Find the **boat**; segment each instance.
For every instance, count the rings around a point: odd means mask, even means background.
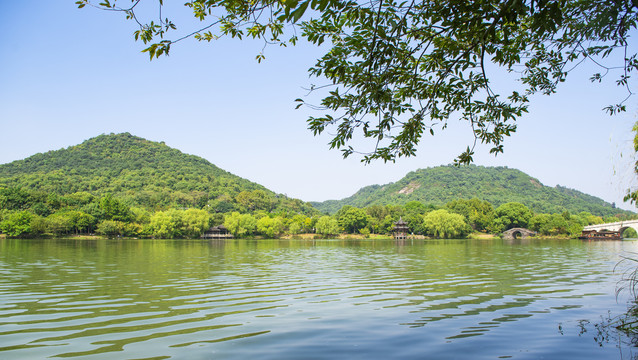
[[[593,230],[584,230],[581,235],[577,239],[586,240],[622,240],[622,233],[619,231],[613,231],[603,230],[599,231]]]

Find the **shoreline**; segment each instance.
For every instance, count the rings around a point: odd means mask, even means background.
[[[391,235],[373,234],[368,235],[354,234],[341,234],[330,236],[325,236],[313,233],[303,233],[305,234],[287,235],[277,238],[266,238],[259,236],[241,238],[223,239],[226,240],[302,240],[306,241],[317,240],[354,240],[358,241],[367,240],[373,241],[378,240],[388,241],[389,240],[396,240]],[[111,238],[99,235],[71,235],[56,237],[52,235],[48,235],[39,237],[11,238],[7,237],[6,234],[0,234],[0,240],[17,239],[25,240],[40,239],[86,240],[210,240],[212,239],[192,238],[183,238],[163,239],[132,237],[119,237]],[[480,233],[471,233],[465,238],[460,238],[467,240],[501,240],[500,235]],[[577,239],[577,237],[573,237],[562,235],[555,236],[535,236],[526,240],[546,240],[551,239],[564,240]],[[406,240],[441,240],[444,238],[435,238],[422,235],[409,235]]]

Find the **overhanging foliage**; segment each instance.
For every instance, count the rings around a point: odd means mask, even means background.
[[[417,145],[425,135],[445,129],[449,120],[457,118],[466,122],[473,132],[475,141],[456,159],[457,163],[470,163],[478,142],[488,145],[492,154],[503,152],[503,139],[516,131],[516,120],[527,111],[530,95],[537,93],[552,94],[572,69],[589,60],[602,70],[592,75],[591,81],[600,81],[612,72],[619,86],[626,87],[630,96],[629,79],[638,67],[635,53],[629,47],[630,32],[636,28],[637,1],[556,0],[398,1],[309,0],[261,1],[227,0],[192,0],[185,3],[199,22],[194,32],[179,32],[176,24],[164,15],[164,1],[132,0],[122,7],[108,0],[95,4],[88,0],[77,0],[78,7],[89,5],[111,11],[121,12],[139,25],[133,36],[148,45],[144,50],[152,58],[167,54],[175,43],[191,37],[201,41],[211,41],[223,36],[263,39],[266,44],[295,45],[299,36],[318,46],[327,42],[327,51],[308,72],[323,83],[311,88],[323,98],[319,104],[309,104],[298,98],[299,106],[306,105],[323,110],[325,115],[308,118],[309,129],[316,135],[335,130],[328,146],[342,151],[345,157],[357,153],[365,163],[377,159],[393,161],[398,157],[415,155]],[[504,74],[517,83],[512,89],[494,89],[491,80]],[[619,103],[607,106],[606,111],[611,114],[625,110],[624,98]],[[351,145],[354,136],[368,139],[367,148],[355,148]],[[156,5],[148,17],[141,6],[150,4]],[[613,53],[621,53],[618,64],[610,64]],[[257,54],[257,60],[261,61],[265,55]]]

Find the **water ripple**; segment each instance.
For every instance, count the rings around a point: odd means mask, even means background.
[[[401,247],[391,242],[256,242],[230,241],[222,244],[205,242],[141,241],[69,243],[62,241],[36,241],[4,246],[12,241],[0,242],[0,357],[4,359],[57,357],[91,359],[127,358],[131,359],[208,358],[214,353],[222,358],[251,357],[294,358],[303,352],[310,358],[325,358],[337,354],[350,354],[352,344],[365,344],[367,358],[383,358],[388,346],[408,358],[436,354],[444,344],[486,340],[507,328],[507,336],[515,337],[519,332],[508,323],[535,323],[541,319],[586,311],[596,299],[609,299],[615,277],[611,271],[617,254],[617,244],[593,250],[580,242],[542,242],[519,245],[465,241],[423,242]],[[420,343],[424,350],[405,348],[406,337]],[[530,342],[525,332],[512,340],[512,344]],[[510,356],[504,353],[488,353],[487,358]],[[321,344],[325,355],[310,352]]]

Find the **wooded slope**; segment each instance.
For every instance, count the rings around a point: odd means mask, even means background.
[[[402,205],[410,201],[419,201],[426,204],[441,205],[456,199],[467,199],[476,198],[490,202],[496,207],[507,202],[521,202],[534,211],[541,213],[559,213],[567,210],[573,213],[586,211],[596,215],[603,216],[629,212],[615,208],[613,204],[608,203],[599,198],[560,186],[552,187],[545,186],[538,180],[518,170],[505,167],[484,167],[475,165],[458,167],[449,165],[417,170],[409,173],[399,181],[383,185],[373,185],[362,188],[353,195],[344,199],[311,203],[322,212],[333,213],[345,205],[360,207],[391,204]]]
[[[78,193],[88,193],[98,196],[111,194],[129,204],[152,209],[171,207],[190,207],[203,208],[207,206],[219,207],[218,212],[230,211],[244,207],[248,210],[286,210],[298,212],[314,212],[313,208],[307,203],[276,194],[260,185],[224,171],[201,157],[185,154],[162,143],[154,142],[127,133],[96,136],[78,145],[59,150],[36,154],[26,159],[0,165],[0,187],[13,187],[62,195]]]

